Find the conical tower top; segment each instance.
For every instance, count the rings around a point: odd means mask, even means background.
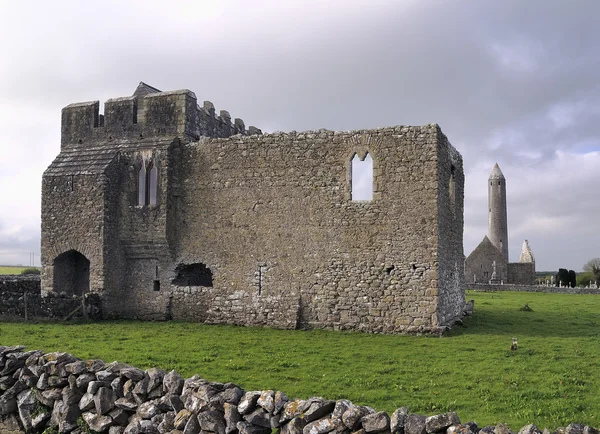
[[[505,179],[505,178],[498,164],[496,163],[489,177],[490,180],[495,179]]]

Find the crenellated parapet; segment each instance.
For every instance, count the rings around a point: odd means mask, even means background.
[[[217,137],[227,137],[238,134],[247,135],[262,133],[258,128],[251,127],[246,131],[244,123],[241,119],[236,119],[232,122],[229,113],[223,110],[217,117],[213,104],[206,101],[203,107],[198,107],[196,95],[188,89],[165,92],[151,92],[143,94],[136,92],[135,96],[109,99],[105,102],[104,115],[100,113],[98,101],[70,104],[62,110],[61,147],[65,148],[102,141],[121,140],[136,140],[144,138],[153,138],[178,137],[184,140],[197,140],[200,136]]]
[[[222,110],[217,116],[213,103],[209,101],[204,101],[203,106],[199,107],[200,127],[201,128],[200,135],[208,137],[223,138],[238,134],[247,135],[262,134],[261,130],[255,127],[251,126],[246,131],[243,119],[235,118],[232,124],[231,116],[228,111]]]

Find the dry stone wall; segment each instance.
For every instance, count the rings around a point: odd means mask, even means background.
[[[99,295],[91,293],[85,296],[85,312],[83,309],[81,297],[68,294],[51,292],[45,295],[41,295],[40,284],[40,275],[26,276],[0,275],[0,319],[51,319],[80,318],[84,317],[96,319],[101,318],[101,301]]]
[[[196,376],[184,380],[176,371],[167,372],[157,368],[143,370],[118,362],[106,363],[100,360],[80,360],[66,353],[45,353],[41,351],[24,351],[24,347],[0,347],[0,433],[67,433],[80,434],[93,432],[104,434],[267,434],[275,432],[281,434],[438,434],[515,434],[503,424],[479,428],[474,421],[462,424],[456,412],[428,416],[410,413],[407,407],[399,408],[391,414],[355,404],[345,399],[334,401],[316,397],[305,399],[289,399],[284,392],[271,390],[257,391],[245,391],[235,384],[210,382]],[[578,424],[572,424],[562,430],[566,434],[599,434],[595,428]],[[518,434],[541,434],[536,425],[526,425]]]

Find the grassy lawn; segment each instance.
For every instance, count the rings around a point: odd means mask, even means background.
[[[252,328],[216,326],[177,322],[110,322],[66,325],[51,324],[0,323],[0,343],[4,345],[23,344],[32,349],[68,351],[81,358],[100,358],[106,361],[118,360],[144,368],[155,366],[176,370],[186,377],[196,374],[208,379],[222,382],[233,381],[248,390],[271,388],[284,391],[291,397],[307,397],[317,395],[333,399],[344,398],[390,412],[406,404],[414,413],[433,414],[454,409],[464,422],[474,420],[481,426],[503,422],[515,429],[532,422],[552,429],[575,421],[599,427],[600,405],[600,379],[599,296],[528,293],[468,293],[467,299],[475,299],[475,315],[445,337],[371,335],[367,334],[315,331],[288,331]],[[509,350],[512,336],[518,338],[519,350],[513,353]],[[520,310],[526,303],[533,311]]]
[[[0,275],[6,275],[21,274],[23,270],[27,269],[29,267],[13,266],[0,266]]]

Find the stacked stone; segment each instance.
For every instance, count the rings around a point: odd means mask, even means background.
[[[491,426],[480,429],[473,422],[461,424],[457,414],[453,412],[428,417],[409,413],[406,407],[399,408],[390,416],[384,412],[377,412],[369,407],[356,405],[347,400],[333,401],[315,397],[304,400],[291,400],[282,392],[270,390],[246,392],[234,384],[209,382],[197,376],[185,380],[174,371],[168,372],[155,368],[143,370],[119,362],[105,363],[100,360],[80,360],[66,353],[45,353],[41,351],[25,351],[23,346],[0,347],[0,433],[49,433],[168,434],[269,434],[275,430],[282,434],[479,434],[515,434],[503,425]],[[556,430],[557,434],[599,434],[595,428],[572,423],[566,428]],[[535,425],[528,425],[520,430],[518,434],[542,434]],[[551,434],[545,429],[543,434]]]

